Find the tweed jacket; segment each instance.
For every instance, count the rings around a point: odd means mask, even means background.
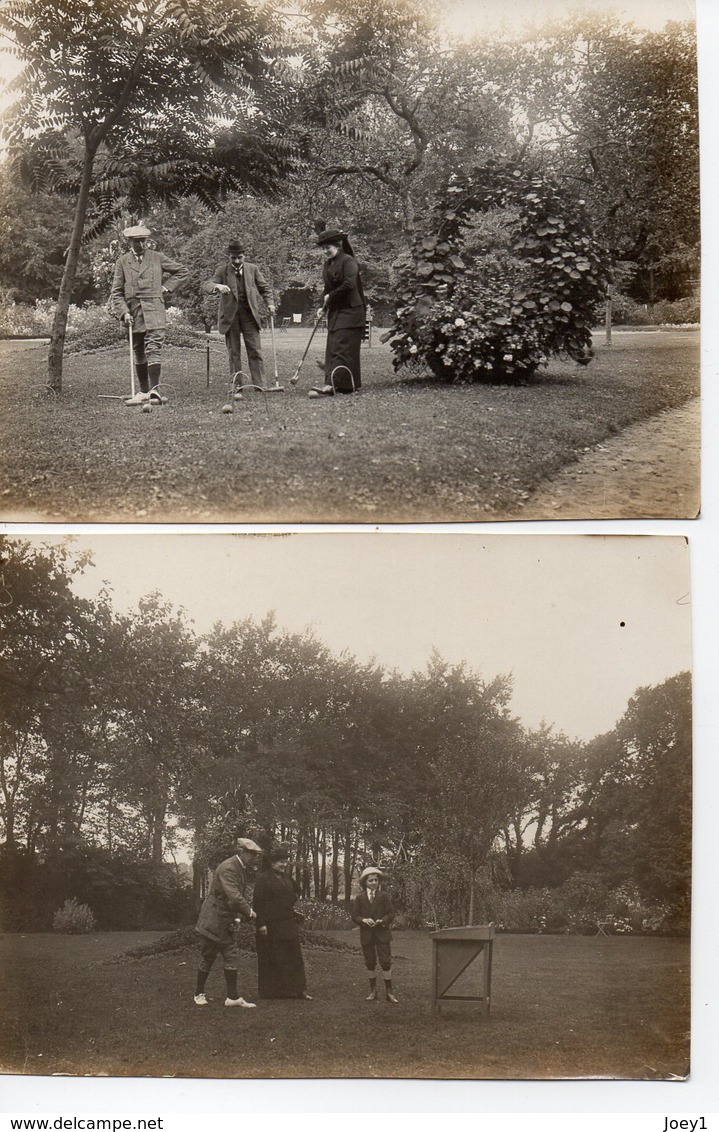
[[[352,921],[360,927],[360,943],[364,944],[373,941],[388,942],[391,938],[390,926],[395,916],[395,912],[390,895],[381,889],[376,892],[374,901],[370,902],[366,890],[362,890],[354,899],[352,903],[351,913]],[[363,918],[368,918],[382,922],[374,928],[370,928],[362,923]]]
[[[203,284],[203,290],[210,295],[218,282],[230,287],[230,294],[221,294],[218,312],[218,331],[226,335],[238,312],[238,280],[234,269],[229,260],[217,267],[213,279]],[[272,290],[256,264],[245,261],[242,268],[247,300],[252,314],[258,326],[261,324],[262,314],[260,302],[260,296],[268,306],[273,303]]]
[[[236,854],[222,862],[215,870],[209,892],[202,905],[196,927],[196,932],[218,942],[228,938],[230,928],[235,918],[240,915],[246,919],[250,919],[251,909],[244,895],[247,884],[246,870]]]
[[[364,327],[366,314],[364,296],[356,259],[340,250],[335,257],[323,263],[324,296],[327,300],[327,322],[329,331],[350,328]]]
[[[152,250],[145,250],[141,264],[133,252],[124,253],[116,262],[109,303],[110,313],[121,319],[128,312],[132,314],[137,331],[160,329],[166,327],[167,319],[163,296],[163,286],[169,293],[186,284],[191,277],[188,269],[159,252]]]

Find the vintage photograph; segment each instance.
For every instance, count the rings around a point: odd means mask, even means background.
[[[685,0],[330,0],[185,0],[159,5],[143,0],[1,0],[0,377],[2,394],[0,518],[13,522],[405,522],[567,518],[694,518],[699,512],[699,145],[694,6]]]
[[[692,699],[688,544],[681,536],[490,535],[461,533],[127,534],[114,532],[68,537],[14,534],[0,544],[1,703],[0,788],[0,1066],[5,1074],[132,1077],[685,1080],[689,1070]]]

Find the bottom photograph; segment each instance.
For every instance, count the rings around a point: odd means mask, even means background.
[[[0,538],[0,729],[0,1070],[6,1074],[212,1078],[684,1079],[689,1073],[692,700],[689,548],[685,537],[402,533],[102,533],[65,537],[42,534]]]

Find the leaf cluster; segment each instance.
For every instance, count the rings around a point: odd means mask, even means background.
[[[565,353],[583,365],[591,359],[591,331],[597,305],[606,291],[609,264],[592,235],[590,222],[582,204],[540,173],[519,166],[492,162],[475,169],[471,177],[453,177],[435,207],[430,232],[415,241],[411,259],[398,270],[398,306],[392,333],[395,366],[426,364],[438,379],[453,382],[471,382],[494,376],[517,378],[529,375],[553,354]],[[519,218],[508,239],[507,254],[499,260],[467,249],[467,227],[475,215],[491,209],[514,209]]]

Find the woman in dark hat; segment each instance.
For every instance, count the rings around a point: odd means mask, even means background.
[[[254,886],[253,907],[256,914],[256,936],[258,967],[258,995],[260,999],[277,998],[299,998],[308,1000],[312,997],[307,993],[305,971],[299,940],[299,924],[301,917],[294,909],[297,898],[292,881],[285,873],[289,858],[288,847],[281,845],[268,851],[265,856],[265,867],[258,875]]]
[[[335,393],[353,393],[361,387],[360,362],[360,348],[365,327],[366,305],[358,265],[346,234],[336,229],[328,229],[318,236],[317,243],[324,251],[323,279],[324,285],[323,305],[318,312],[317,318],[326,316],[328,329],[324,368],[324,385],[311,390],[310,396],[331,395]]]

